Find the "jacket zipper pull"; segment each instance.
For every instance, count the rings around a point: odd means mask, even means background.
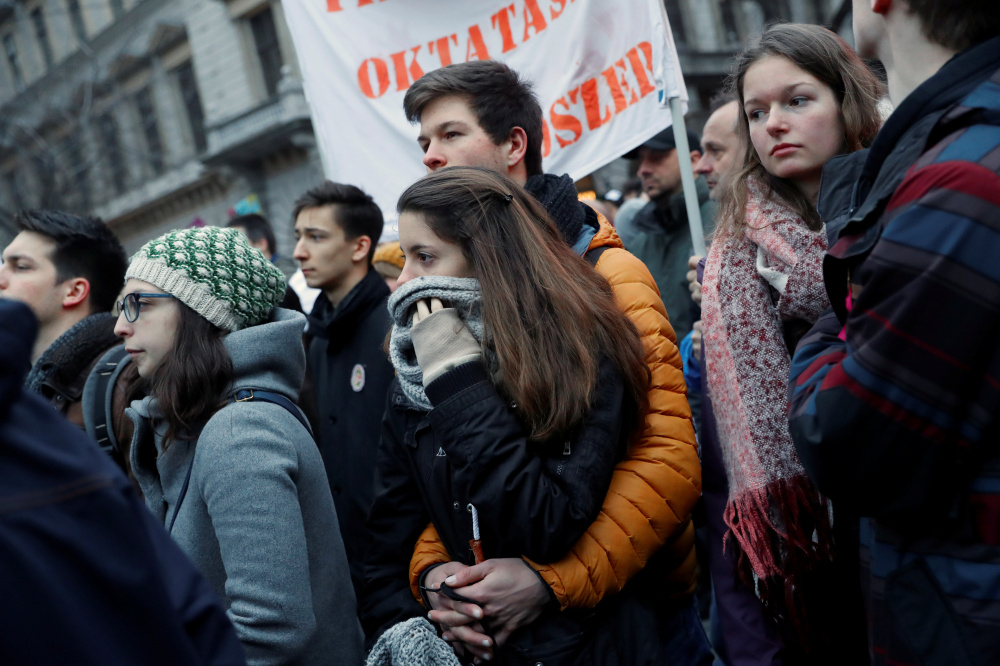
[[[467,506],[468,511],[472,514],[473,532],[473,538],[469,543],[473,553],[476,565],[486,561],[482,549],[479,526],[478,515],[478,511],[470,502]]]

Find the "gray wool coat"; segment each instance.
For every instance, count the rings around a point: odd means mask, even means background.
[[[162,451],[164,425],[156,401],[149,398],[133,402],[126,412],[136,425],[130,453],[133,472],[145,496],[147,506],[166,527],[172,525],[171,534],[224,601],[251,665],[292,664],[303,665],[364,663],[363,643],[347,561],[323,462],[313,438],[284,407],[261,401],[228,404],[210,418],[196,441],[177,441]],[[296,401],[305,371],[305,356],[301,338],[305,320],[302,314],[276,308],[271,321],[229,334],[224,341],[236,371],[233,389],[254,388],[277,392]],[[189,466],[192,470],[187,492],[177,505]]]

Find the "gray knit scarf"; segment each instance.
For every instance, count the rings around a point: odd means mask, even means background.
[[[438,276],[427,276],[413,279],[403,284],[390,296],[387,306],[394,323],[390,336],[389,357],[395,369],[400,387],[413,406],[429,412],[433,407],[426,395],[422,381],[423,375],[416,358],[410,332],[415,304],[420,300],[439,298],[445,306],[455,308],[477,341],[483,342],[483,328],[479,281],[473,278],[461,278]]]
[[[381,635],[367,658],[366,666],[459,666],[459,662],[451,646],[439,637],[436,630],[425,617],[417,617],[394,625]]]

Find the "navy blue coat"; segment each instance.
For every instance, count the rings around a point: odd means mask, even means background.
[[[246,664],[242,648],[216,595],[141,502],[126,477],[86,435],[68,422],[41,398],[21,389],[38,327],[30,310],[20,303],[0,300],[0,591],[0,663],[79,664]]]

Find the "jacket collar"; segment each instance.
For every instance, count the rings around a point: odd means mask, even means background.
[[[960,125],[977,108],[976,91],[1000,66],[1000,36],[975,46],[953,57],[940,70],[911,93],[896,109],[886,122],[868,151],[856,179],[846,213],[847,220],[835,244],[831,243],[830,255],[843,258],[860,255],[868,251],[881,235],[876,223],[889,200],[898,188],[909,169],[928,148]],[[857,161],[840,159],[827,165],[831,169],[857,169]],[[824,168],[824,181],[835,178]],[[839,187],[846,187],[846,178],[839,178]]]
[[[375,309],[384,308],[390,292],[388,287],[378,272],[370,268],[368,273],[347,295],[336,308],[331,304],[325,293],[320,293],[311,312],[308,316],[310,334],[315,337],[329,340],[331,353],[352,337],[359,322]]]
[[[79,400],[87,377],[86,371],[93,365],[94,361],[111,347],[122,342],[114,332],[116,316],[103,312],[90,315],[75,324],[52,343],[35,363],[25,381],[26,386],[32,390],[41,393],[50,399],[56,394],[71,402]]]
[[[674,231],[679,228],[686,227],[688,223],[688,217],[683,187],[676,192],[670,195],[667,204],[667,209],[662,209],[656,201],[652,201],[633,219],[637,230],[649,233],[661,233],[665,231]],[[699,206],[704,205],[710,198],[710,191],[704,178],[696,177],[695,183]]]

